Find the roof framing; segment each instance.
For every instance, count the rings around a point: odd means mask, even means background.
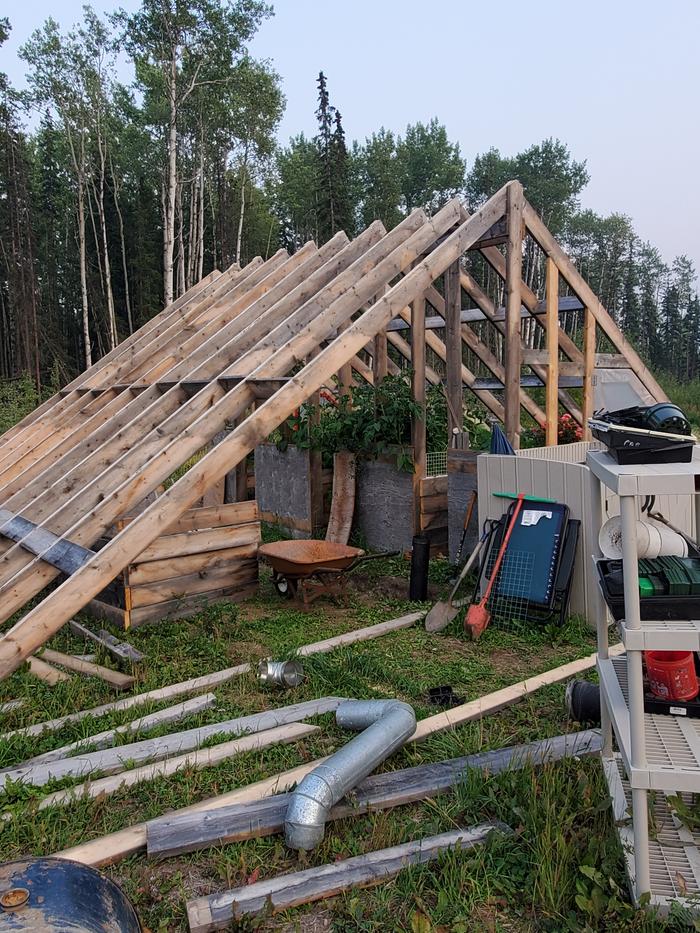
[[[180,516],[239,463],[302,403],[349,366],[359,378],[373,378],[360,353],[382,354],[383,334],[400,355],[410,360],[413,347],[396,331],[386,329],[394,319],[411,324],[413,303],[426,300],[445,323],[446,341],[428,327],[423,340],[447,366],[448,397],[461,406],[462,387],[466,384],[517,439],[521,408],[537,419],[550,418],[558,401],[581,420],[591,403],[590,378],[595,359],[595,325],[599,325],[654,396],[664,398],[656,382],[523,197],[520,183],[510,182],[470,217],[456,198],[430,218],[416,210],[389,233],[378,220],[351,242],[342,232],[320,248],[309,242],[291,257],[284,251],[223,272],[213,272],[0,439],[0,622],[8,619],[62,573],[50,559],[60,541],[67,546],[76,569],[0,637],[0,678],[12,672]],[[583,352],[559,326],[549,300],[543,315],[536,296],[521,281],[518,261],[524,229],[530,232],[580,300],[592,325]],[[524,353],[520,322],[523,310],[550,334],[548,363],[527,363],[546,385],[561,353],[584,374],[583,411],[555,378],[545,412],[519,384]],[[458,265],[461,256],[476,244],[494,241],[487,233],[505,220],[509,243],[506,258],[495,245],[483,245],[482,256],[506,282],[508,297],[504,319],[470,275]],[[90,549],[111,526],[231,423],[236,425],[185,474],[96,553]],[[461,315],[462,289],[505,340],[505,361],[499,360]],[[462,346],[467,346],[504,386],[504,401],[482,387],[463,361]],[[451,276],[457,291],[441,295],[434,284]],[[436,382],[441,376],[427,369],[426,378]]]

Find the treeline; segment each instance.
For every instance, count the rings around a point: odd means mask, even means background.
[[[103,19],[86,6],[82,21],[65,34],[50,18],[20,50],[27,69],[28,90],[19,94],[0,73],[0,378],[13,379],[28,373],[37,385],[65,382],[211,270],[272,253],[281,245],[293,250],[310,237],[321,244],[341,228],[351,236],[379,216],[389,229],[416,206],[432,211],[458,193],[473,210],[509,179],[521,179],[528,197],[646,360],[655,368],[686,382],[700,376],[700,309],[693,265],[684,255],[665,265],[656,247],[637,238],[629,218],[581,210],[579,197],[589,179],[585,163],[575,161],[563,143],[549,139],[509,158],[489,149],[469,167],[439,121],[409,125],[401,135],[381,128],[362,143],[346,141],[341,113],[331,102],[325,75],[318,76],[316,135],[298,135],[280,149],[275,137],[285,104],[281,81],[269,62],[253,59],[247,46],[271,8],[258,0],[143,0],[137,13],[118,11]],[[533,290],[542,289],[543,258],[530,244],[523,272]],[[496,296],[498,285],[473,256],[473,271]],[[118,63],[130,61],[135,77],[128,87],[118,79]],[[0,43],[8,37],[10,22],[0,19]]]

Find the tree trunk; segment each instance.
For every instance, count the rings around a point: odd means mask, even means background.
[[[241,169],[241,186],[240,211],[237,235],[235,261],[240,265],[241,261],[242,239],[245,205],[245,188],[247,164],[248,148],[246,144]]]
[[[114,194],[114,199],[118,220],[119,227],[122,265],[123,274],[125,303],[128,323],[129,335],[133,334],[133,323],[130,294],[127,259],[126,252],[123,217],[119,201],[118,190],[118,183],[110,160]]]
[[[177,47],[173,46],[168,83],[168,90],[170,101],[170,111],[167,146],[168,158],[167,185],[167,192],[164,205],[165,209],[164,224],[164,303],[166,307],[172,303],[174,284],[173,280],[174,264],[175,226],[176,193],[177,183]]]
[[[198,243],[197,272],[195,282],[201,281],[203,275],[204,253],[204,222],[205,198],[204,159],[203,146],[200,146],[200,176],[199,205],[198,224],[199,222]]]
[[[92,364],[92,358],[89,325],[89,310],[87,284],[86,243],[85,227],[84,180],[81,176],[78,181],[78,222],[80,274],[82,307],[82,328],[85,368],[89,368]]]
[[[177,274],[177,296],[184,294],[186,288],[185,275],[185,259],[184,236],[184,230],[182,200],[182,184],[178,184],[177,189],[178,234],[178,251]]]

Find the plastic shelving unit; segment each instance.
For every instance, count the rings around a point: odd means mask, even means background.
[[[624,848],[632,894],[638,903],[644,894],[649,896],[650,903],[664,910],[675,899],[700,911],[700,853],[696,839],[674,815],[666,800],[666,793],[700,793],[700,719],[644,713],[642,653],[646,649],[700,651],[700,620],[641,621],[636,543],[637,497],[651,495],[688,495],[694,497],[696,539],[700,538],[700,446],[695,446],[691,463],[634,465],[619,465],[607,451],[589,451],[586,462],[600,483],[619,496],[621,513],[625,618],[619,625],[626,653],[615,658],[608,657],[608,615],[601,593],[597,615],[597,627],[603,744],[603,765],[614,809],[616,824]],[[648,792],[654,792],[652,812],[654,823],[661,821],[663,832],[654,824],[650,838]],[[612,730],[619,746],[619,755],[613,752]],[[593,504],[600,516],[600,500]]]

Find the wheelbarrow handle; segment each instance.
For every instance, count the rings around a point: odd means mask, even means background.
[[[368,561],[398,556],[402,552],[399,550],[395,550],[390,552],[381,552],[362,555],[356,558],[346,569],[348,571],[352,570],[360,564]]]

